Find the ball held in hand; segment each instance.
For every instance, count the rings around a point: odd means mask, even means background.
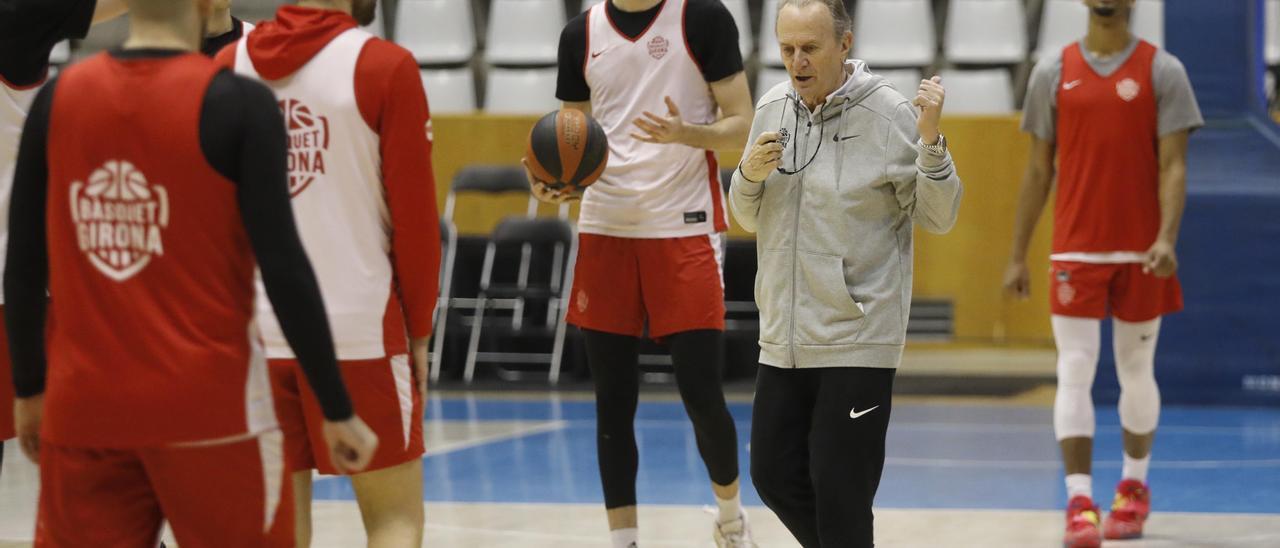
[[[528,167],[535,177],[552,190],[566,190],[580,192],[599,178],[607,166],[608,154],[608,143],[604,130],[596,120],[577,109],[563,109],[546,114],[534,126],[529,135],[525,157]]]

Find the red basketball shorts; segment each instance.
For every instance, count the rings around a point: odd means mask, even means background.
[[[40,491],[35,544],[36,548],[131,547],[156,546],[164,520],[170,524],[179,545],[185,548],[264,547],[292,547],[294,543],[293,495],[282,457],[282,434],[275,429],[253,438],[228,443],[137,449],[92,449],[65,447],[42,440],[40,451]]]
[[[568,318],[568,322],[581,328],[615,334],[639,337],[643,335],[647,319],[650,337],[657,339],[676,333],[695,330],[723,330],[725,312],[719,235],[709,235],[662,239],[621,238],[590,234],[581,234]]]
[[[391,467],[420,458],[424,452],[422,428],[423,405],[407,354],[375,359],[342,361],[339,368],[357,414],[377,434],[379,441],[374,457],[365,471],[372,471]],[[316,469],[325,474],[339,474],[329,457],[323,434],[324,417],[317,398],[308,387],[303,371],[295,359],[278,359],[269,361],[274,396],[278,419],[285,436],[286,461],[291,471]]]
[[[1059,261],[1053,261],[1051,269],[1050,297],[1052,314],[1064,316],[1104,319],[1109,313],[1122,321],[1133,322],[1146,321],[1181,310],[1183,306],[1181,288],[1177,277],[1161,278],[1142,271],[1143,266],[1137,263],[1101,264]]]
[[[7,341],[6,325],[4,319],[4,307],[0,305],[0,442],[15,437],[14,413],[14,401],[15,397],[9,352]]]

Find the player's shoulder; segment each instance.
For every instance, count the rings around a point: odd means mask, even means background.
[[[1152,61],[1154,70],[1158,73],[1166,71],[1177,73],[1186,73],[1185,67],[1181,60],[1175,55],[1162,47],[1157,47]]]
[[[1049,76],[1055,76],[1061,73],[1063,62],[1063,53],[1062,49],[1056,49],[1046,53],[1037,60],[1032,69],[1031,76],[1033,78]]]
[[[206,102],[224,103],[228,106],[238,107],[242,110],[256,104],[276,106],[276,99],[274,93],[265,83],[249,77],[241,75],[226,67],[221,67],[210,82],[205,98]]]
[[[357,70],[361,78],[371,78],[377,81],[384,81],[394,78],[395,74],[408,71],[418,74],[417,61],[411,52],[405,48],[388,40],[374,36],[367,41],[360,53],[357,63]]]
[[[585,37],[587,32],[589,13],[591,9],[590,7],[571,17],[561,31],[561,39],[572,38],[581,38]]]
[[[383,64],[394,66],[407,61],[416,64],[416,60],[411,52],[406,48],[389,40],[373,35],[366,43],[361,53],[361,60],[377,61]]]

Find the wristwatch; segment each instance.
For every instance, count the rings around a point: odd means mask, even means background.
[[[927,151],[940,156],[946,154],[947,150],[947,142],[945,137],[943,134],[939,133],[938,143],[932,145],[926,144],[921,139],[919,142],[919,146]]]

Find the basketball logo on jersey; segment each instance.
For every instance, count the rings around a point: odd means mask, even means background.
[[[648,46],[649,54],[655,59],[662,59],[667,53],[669,49],[669,41],[665,38],[661,36],[657,36],[649,41]]]
[[[284,99],[278,103],[286,122],[288,133],[288,153],[289,189],[291,196],[296,197],[312,184],[317,176],[326,174],[325,159],[329,144],[329,125],[327,117],[315,115],[307,106],[295,99]]]
[[[147,266],[152,258],[164,254],[161,231],[169,225],[169,202],[164,186],[148,182],[144,174],[128,161],[112,160],[90,174],[88,182],[76,181],[70,186],[71,214],[76,227],[78,246],[96,268],[111,279],[121,282],[133,276]]]
[[[1137,98],[1141,90],[1141,86],[1132,78],[1125,78],[1116,84],[1116,91],[1118,96],[1126,102],[1130,102],[1136,98]]]

